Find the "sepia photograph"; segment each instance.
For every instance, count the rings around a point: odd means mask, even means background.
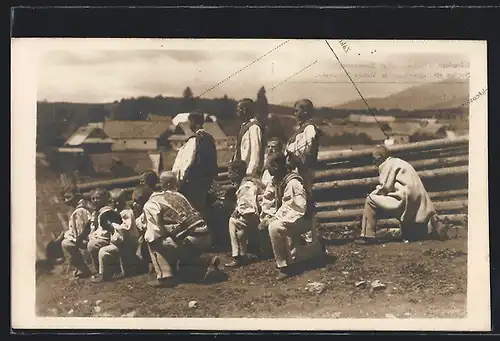
[[[486,41],[282,39],[50,39],[12,39],[13,158],[15,166],[12,242],[13,324],[42,328],[194,329],[203,330],[490,330],[487,133]]]

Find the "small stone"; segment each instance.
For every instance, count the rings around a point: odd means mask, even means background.
[[[193,308],[197,307],[198,304],[197,301],[193,300],[188,303],[189,308]]]
[[[318,294],[320,294],[324,292],[325,290],[325,286],[323,283],[317,282],[311,282],[313,283],[309,283],[306,288],[306,291],[314,292]]]
[[[382,283],[378,280],[375,280],[375,281],[371,283],[371,287],[375,290],[379,290],[387,288],[386,287],[386,285]]]
[[[366,281],[362,280],[360,281],[359,281],[355,283],[355,287],[365,287],[366,285]]]

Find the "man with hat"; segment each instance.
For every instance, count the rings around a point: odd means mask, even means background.
[[[379,171],[379,183],[366,199],[363,213],[361,234],[356,243],[361,244],[372,244],[377,243],[376,234],[376,226],[377,218],[381,215],[387,218],[396,218],[400,220],[403,239],[419,239],[426,236],[439,239],[446,239],[445,227],[440,222],[432,202],[416,170],[407,162],[399,158],[392,157],[388,147],[381,145],[375,147],[372,153],[373,160]]]
[[[246,174],[260,177],[262,171],[264,159],[264,142],[263,129],[255,115],[255,104],[253,100],[248,98],[244,98],[238,102],[236,115],[239,117],[242,123],[238,133],[234,154],[231,161],[242,160],[247,164]]]
[[[109,206],[109,192],[101,188],[95,188],[91,194],[91,199],[95,209],[92,215],[92,219],[90,227],[89,240],[87,245],[87,249],[91,258],[95,269],[97,273],[93,278],[93,282],[99,282],[113,279],[113,274],[109,273],[108,267],[106,267],[108,254],[104,247],[109,246],[113,240],[116,243],[115,239],[121,240],[120,235],[116,233],[112,223],[122,224],[121,216]]]
[[[138,231],[135,220],[134,214],[132,209],[126,207],[126,194],[124,189],[117,188],[110,191],[110,198],[109,205],[114,211],[118,213],[121,219],[121,223],[111,222],[113,229],[113,234],[111,235],[110,244],[101,248],[99,252],[100,265],[104,273],[110,272],[112,266],[119,260],[120,268],[120,273],[114,278],[120,278],[126,276],[138,263],[134,256],[137,249],[138,239]]]
[[[63,251],[69,259],[70,263],[74,268],[74,273],[75,278],[82,278],[90,276],[90,271],[82,255],[82,250],[85,250],[87,245],[87,240],[90,229],[90,225],[94,208],[92,203],[83,198],[76,187],[69,187],[64,194],[64,203],[75,208],[74,209],[69,219],[68,230],[62,233],[61,246]]]
[[[212,244],[210,232],[205,221],[201,215],[178,190],[177,173],[168,171],[165,175],[165,190],[160,193],[154,193],[144,206],[144,213],[147,224],[144,237],[149,247],[153,264],[158,278],[149,284],[155,287],[171,287],[176,285],[178,279],[176,277],[177,269],[198,269],[202,266],[207,266],[203,280],[210,281],[217,277],[220,272],[218,266],[220,261],[217,257],[210,259],[201,259],[202,253],[210,248]]]
[[[187,198],[194,208],[204,215],[207,204],[207,199],[210,187],[218,173],[217,158],[217,152],[214,137],[203,129],[205,118],[203,113],[199,111],[194,111],[188,115],[189,126],[193,134],[188,139],[178,152],[171,171],[176,172],[179,185],[179,191]]]
[[[268,168],[273,180],[276,195],[275,199],[276,205],[276,211],[268,221],[268,229],[273,252],[277,267],[279,271],[278,280],[284,279],[293,274],[297,269],[296,265],[298,261],[304,261],[325,253],[321,243],[315,241],[308,246],[300,249],[300,254],[297,252],[300,245],[305,243],[302,235],[312,230],[314,227],[312,220],[312,211],[310,203],[310,198],[304,186],[304,182],[301,176],[294,170],[289,168],[286,162],[286,157],[280,153],[269,157],[268,164]]]
[[[308,99],[302,99],[294,103],[295,113],[298,123],[298,128],[295,132],[289,139],[285,148],[285,154],[293,168],[297,168],[298,173],[302,176],[307,191],[311,194],[314,177],[314,170],[316,166],[318,155],[320,131],[312,122],[312,118],[315,110],[312,102]]]
[[[264,189],[263,183],[257,178],[251,175],[245,175],[246,169],[246,163],[242,160],[234,160],[229,165],[229,174],[233,187],[237,188],[236,195],[236,206],[229,220],[229,231],[231,243],[233,260],[225,266],[232,267],[237,267],[248,263],[253,257],[249,256],[248,251],[249,234],[256,235],[259,222],[259,216],[260,212],[259,203],[259,198]]]

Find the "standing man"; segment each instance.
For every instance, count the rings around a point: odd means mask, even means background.
[[[294,104],[295,113],[298,123],[298,128],[288,141],[285,150],[286,155],[293,168],[297,168],[297,170],[303,179],[307,191],[311,193],[314,180],[314,169],[315,171],[318,155],[320,130],[311,122],[314,112],[314,107],[312,102],[308,99],[301,99]]]
[[[170,172],[168,177],[169,181],[166,181],[167,189],[160,193],[153,194],[144,206],[144,213],[147,224],[144,238],[148,244],[157,279],[149,284],[155,287],[174,287],[177,282],[177,269],[197,269],[204,265],[206,270],[204,277],[205,281],[212,281],[220,271],[218,267],[220,260],[216,257],[209,259],[200,259],[203,252],[211,247],[212,243],[210,232],[205,221],[200,214],[178,190],[177,173]]]
[[[400,220],[403,237],[418,237],[418,235],[427,235],[440,239],[445,238],[446,232],[437,215],[432,202],[416,170],[407,162],[401,159],[391,156],[390,152],[386,146],[378,145],[372,153],[373,159],[379,170],[379,184],[366,198],[363,212],[361,238],[355,241],[359,244],[373,244],[377,242],[376,235],[376,228],[377,216],[382,215]],[[418,227],[424,227],[420,232]]]
[[[260,211],[259,204],[259,197],[262,193],[264,188],[262,183],[259,179],[249,175],[245,176],[247,166],[243,160],[237,160],[230,163],[229,168],[229,175],[234,187],[238,188],[236,192],[236,206],[229,220],[229,231],[231,242],[233,260],[225,266],[232,267],[237,267],[247,264],[253,257],[249,257],[248,250],[249,234],[256,235],[259,222],[259,215]],[[259,239],[253,238],[257,241]]]
[[[235,150],[232,161],[239,160],[244,160],[247,166],[246,173],[248,175],[252,174],[254,177],[260,177],[262,171],[264,159],[264,132],[259,122],[255,116],[255,102],[251,99],[246,98],[239,101],[237,105],[237,110],[236,114],[242,122],[241,126],[238,133]]]
[[[203,128],[205,118],[203,113],[196,111],[188,114],[188,119],[190,128],[194,134],[189,138],[179,151],[171,171],[176,172],[179,183],[179,191],[187,198],[194,208],[200,212],[204,217],[207,204],[207,199],[210,188],[214,180],[218,173],[217,156],[217,152],[215,142],[213,136],[206,132]]]
[[[70,265],[74,267],[74,271],[73,274],[75,278],[84,278],[90,276],[90,271],[83,257],[81,252],[86,249],[94,207],[90,202],[84,199],[78,191],[76,187],[71,187],[64,194],[65,203],[74,207],[74,209],[69,219],[68,230],[64,232],[61,244],[62,249],[67,257],[69,257]]]
[[[320,255],[325,252],[322,246],[318,241],[315,241],[306,248],[301,249],[299,257],[297,257],[297,249],[299,245],[304,245],[305,241],[302,235],[312,230],[314,227],[312,220],[312,213],[309,196],[303,184],[304,182],[301,176],[294,170],[287,168],[286,159],[283,154],[273,154],[268,161],[268,168],[270,173],[274,178],[273,180],[276,185],[276,212],[268,221],[269,234],[276,265],[279,271],[278,280],[284,279],[294,274],[297,269],[296,264],[299,260],[304,261]]]

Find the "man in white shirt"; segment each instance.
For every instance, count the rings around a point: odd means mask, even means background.
[[[229,220],[229,231],[231,243],[233,260],[225,266],[230,267],[238,267],[246,264],[254,258],[250,256],[248,252],[249,234],[253,236],[257,235],[257,229],[259,222],[259,215],[260,211],[259,204],[259,197],[263,191],[264,187],[261,181],[251,175],[245,176],[246,164],[243,160],[237,160],[230,163],[229,168],[230,178],[233,185],[237,188],[236,195],[236,206]],[[258,238],[253,239],[258,245]]]
[[[256,177],[260,177],[262,171],[264,159],[264,131],[259,122],[255,117],[255,102],[251,99],[246,98],[238,101],[236,115],[240,118],[242,124],[239,130],[236,143],[235,150],[232,161],[239,160],[244,160],[247,166],[246,173],[248,175],[251,174]]]
[[[311,193],[314,180],[314,169],[315,171],[318,156],[320,131],[311,121],[314,113],[314,107],[312,102],[308,99],[301,99],[294,104],[295,113],[298,123],[298,128],[294,134],[289,139],[285,148],[285,153],[294,168],[296,167],[298,172],[302,177],[307,191]]]
[[[279,271],[278,280],[284,279],[294,274],[297,269],[296,264],[299,260],[304,261],[325,253],[322,245],[318,242],[312,245],[314,248],[305,248],[297,258],[297,247],[306,243],[302,236],[313,228],[313,224],[312,220],[313,212],[310,202],[309,196],[304,186],[302,177],[295,171],[288,168],[286,162],[286,157],[282,154],[276,154],[269,157],[268,168],[274,179],[275,189],[276,212],[271,217],[268,221],[269,234],[276,265]]]
[[[391,156],[390,152],[386,146],[380,145],[374,149],[372,155],[374,162],[379,167],[379,183],[373,191],[366,197],[362,221],[362,229],[360,239],[355,241],[359,244],[372,244],[377,243],[376,234],[376,226],[377,218],[381,215],[387,218],[396,218],[400,220],[403,239],[419,239],[423,237],[430,237],[440,239],[446,239],[446,230],[444,225],[440,223],[433,204],[416,170],[407,162],[401,159]]]
[[[172,171],[176,173],[179,184],[180,191],[199,212],[204,216],[207,204],[207,199],[210,188],[214,180],[218,173],[217,156],[217,152],[215,142],[213,137],[203,129],[204,122],[205,118],[203,113],[196,111],[188,115],[189,124],[193,134],[180,149],[173,164]]]
[[[172,287],[176,285],[178,278],[174,275],[178,274],[177,269],[199,269],[200,265],[207,266],[204,276],[204,281],[210,281],[218,279],[221,272],[218,267],[220,260],[216,257],[209,259],[201,259],[202,253],[210,248],[212,244],[210,232],[205,221],[201,215],[178,190],[177,173],[171,172],[166,174],[170,180],[165,182],[166,190],[152,194],[143,209],[146,221],[146,231],[144,237],[149,247],[153,264],[158,278],[149,284],[155,287]]]
[[[76,187],[72,187],[65,192],[65,203],[74,207],[74,210],[69,218],[68,229],[63,233],[63,237],[61,241],[61,246],[64,253],[69,259],[70,263],[75,269],[73,274],[75,278],[82,278],[90,276],[90,270],[84,260],[81,251],[86,249],[91,220],[94,209],[93,205],[88,201],[84,199],[78,191]]]

